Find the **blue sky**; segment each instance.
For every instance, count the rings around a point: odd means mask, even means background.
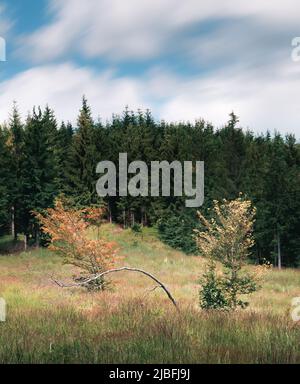
[[[95,118],[109,119],[112,113],[121,113],[126,104],[133,109],[152,109],[155,117],[172,121],[206,119],[218,127],[227,121],[229,113],[233,110],[239,115],[242,126],[257,132],[262,132],[278,130],[283,133],[291,132],[300,137],[300,104],[297,99],[300,86],[300,63],[291,59],[293,37],[300,35],[300,4],[295,0],[278,1],[254,0],[250,2],[212,0],[208,1],[188,0],[184,2],[177,0],[90,0],[86,3],[79,0],[0,0],[0,34],[7,42],[7,62],[0,62],[0,122],[6,121],[14,99],[18,102],[19,108],[24,117],[34,104],[48,104],[56,110],[58,119],[75,121],[82,95],[86,94],[92,106]]]

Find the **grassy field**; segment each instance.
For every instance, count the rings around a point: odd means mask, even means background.
[[[111,288],[103,293],[88,293],[82,288],[61,289],[52,282],[51,276],[69,282],[76,271],[72,267],[63,265],[60,258],[44,249],[18,254],[3,254],[0,258],[0,296],[6,299],[8,308],[7,321],[0,324],[0,363],[300,363],[300,325],[292,321],[290,313],[292,298],[300,296],[300,270],[273,270],[266,276],[263,289],[250,297],[250,309],[229,314],[200,311],[198,304],[198,281],[206,262],[199,257],[190,257],[167,247],[157,240],[154,233],[148,230],[138,237],[115,226],[105,225],[102,230],[103,235],[118,242],[123,259],[120,265],[143,268],[155,275],[166,284],[179,303],[180,309],[178,314],[162,290],[151,291],[152,281],[141,275],[126,272],[113,275]]]

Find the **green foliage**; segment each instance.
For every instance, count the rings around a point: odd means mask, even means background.
[[[110,122],[93,121],[91,110],[85,97],[75,126],[63,124],[58,129],[53,111],[48,107],[43,111],[35,109],[25,122],[21,120],[15,105],[7,126],[2,126],[0,137],[0,231],[8,233],[12,227],[14,214],[16,233],[27,233],[35,241],[39,231],[30,213],[31,209],[38,210],[51,206],[56,195],[63,193],[79,208],[102,203],[96,193],[96,166],[99,161],[109,160],[117,164],[119,153],[128,152],[128,161],[143,160],[149,165],[154,160],[205,161],[205,204],[203,212],[212,207],[214,200],[235,199],[242,190],[257,208],[257,219],[254,230],[256,243],[251,256],[258,264],[264,257],[274,264],[278,264],[277,249],[280,243],[283,266],[300,266],[300,146],[293,135],[283,137],[279,134],[255,135],[240,128],[237,116],[232,113],[228,122],[223,128],[216,130],[212,125],[202,120],[193,123],[171,123],[155,121],[150,111],[133,113],[127,107],[122,115],[114,115]],[[128,228],[135,222],[145,226],[152,226],[159,222],[161,239],[171,246],[191,254],[195,252],[192,230],[194,226],[193,210],[185,208],[184,199],[180,197],[143,197],[133,198],[129,197],[106,197],[104,202],[108,208],[109,219]]]
[[[226,293],[227,299],[226,298],[228,309],[235,309],[239,307],[245,309],[249,304],[249,302],[244,301],[240,298],[240,295],[248,295],[255,292],[260,288],[257,282],[253,277],[248,274],[240,275],[231,270],[227,270],[224,275],[224,277],[222,280],[223,291]]]
[[[255,292],[259,288],[257,283],[252,276],[245,274],[241,276],[227,269],[224,274],[218,275],[216,268],[216,265],[212,260],[206,272],[200,280],[201,288],[199,293],[200,299],[200,308],[207,310],[213,309],[218,310],[234,310],[240,307],[244,310],[249,304],[248,302],[241,299],[239,295],[247,295]]]
[[[10,205],[13,215],[12,219],[14,226],[15,233],[14,234],[15,239],[17,239],[17,234],[21,232],[22,230],[21,224],[22,220],[22,205],[23,201],[22,186],[21,179],[23,170],[24,150],[24,127],[21,120],[16,104],[14,104],[12,114],[9,123],[9,143],[8,145],[10,153],[10,158],[11,162],[9,167],[10,173],[10,178],[8,183],[9,187]]]
[[[43,113],[39,107],[37,111],[34,109],[32,116],[28,117],[24,135],[24,144],[22,168],[22,173],[20,181],[22,189],[22,221],[20,226],[25,234],[31,236],[38,244],[40,233],[39,226],[34,217],[32,211],[40,211],[52,206],[55,198],[58,193],[58,181],[57,177],[58,163],[58,159],[56,153],[56,136],[57,132],[56,121],[52,112],[48,107]]]
[[[220,310],[227,309],[228,305],[228,301],[227,301],[225,296],[226,292],[224,292],[224,287],[222,283],[222,279],[219,278],[216,273],[216,264],[213,262],[211,262],[208,269],[199,282],[201,286],[201,289],[199,294],[200,298],[200,307],[205,310],[216,309]]]
[[[197,238],[197,244],[202,255],[209,259],[209,268],[202,281],[203,285],[200,291],[200,307],[207,309],[220,309],[233,310],[239,307],[244,308],[248,307],[248,302],[243,301],[239,295],[247,295],[254,292],[258,289],[258,282],[260,275],[258,267],[255,274],[251,275],[243,272],[243,267],[245,266],[249,252],[254,243],[252,231],[253,230],[254,218],[256,210],[251,207],[251,202],[240,197],[241,198],[231,201],[223,200],[223,203],[214,202],[214,217],[210,220],[205,219],[199,212],[199,217],[205,226],[203,231],[196,230]],[[224,270],[217,276],[215,260],[220,261]]]
[[[142,226],[140,224],[136,223],[132,225],[131,229],[133,233],[137,235],[142,233]]]
[[[59,190],[64,193],[68,193],[69,174],[70,170],[71,158],[71,154],[72,142],[74,133],[72,125],[69,122],[66,126],[63,122],[60,128],[57,133],[57,145],[58,167],[58,172]]]
[[[9,152],[6,144],[8,136],[6,131],[0,128],[0,160],[1,164],[0,169],[0,233],[4,231],[9,219],[10,207],[10,201],[9,192],[10,180],[9,165],[10,167],[9,158]]]
[[[95,172],[97,163],[96,159],[95,126],[92,117],[90,108],[85,97],[84,96],[78,120],[78,126],[72,138],[72,143],[70,153],[69,163],[67,167],[69,173],[68,176],[68,192],[75,200],[77,207],[81,207],[90,206],[97,202],[96,191],[96,177]]]
[[[197,224],[195,217],[183,213],[179,214],[173,212],[164,218],[158,221],[159,236],[162,241],[173,248],[178,249],[188,254],[194,254],[198,253],[193,231],[193,230]]]

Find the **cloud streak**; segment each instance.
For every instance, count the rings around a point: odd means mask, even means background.
[[[162,53],[170,49],[171,44],[177,44],[183,40],[189,44],[189,36],[185,32],[192,27],[200,26],[203,22],[211,20],[226,19],[233,23],[240,21],[245,22],[245,18],[255,21],[250,31],[257,37],[256,25],[260,28],[271,31],[297,27],[300,4],[294,0],[286,0],[284,6],[280,0],[272,0],[272,5],[261,1],[242,2],[238,0],[230,0],[226,2],[219,0],[202,1],[194,0],[185,1],[175,0],[154,0],[150,2],[142,2],[138,0],[90,0],[86,3],[79,0],[51,0],[50,7],[53,20],[47,25],[34,32],[23,41],[27,51],[31,52],[31,57],[34,61],[41,62],[57,59],[71,52],[78,52],[88,57],[104,57],[117,61],[125,59],[146,59],[157,57]],[[235,31],[234,40],[242,37],[239,32]],[[211,45],[209,40],[206,45]],[[227,43],[232,44],[229,39]]]
[[[0,84],[0,114],[6,117],[13,100],[18,99],[23,115],[35,105],[49,103],[57,112],[59,119],[73,120],[79,108],[82,95],[86,94],[96,114],[105,119],[110,118],[112,113],[120,113],[127,104],[133,109],[142,108],[151,108],[156,116],[170,121],[203,118],[220,127],[227,121],[229,113],[233,110],[240,116],[242,125],[258,132],[276,129],[284,133],[293,131],[300,139],[300,109],[297,96],[300,83],[300,64],[291,60],[291,39],[300,34],[298,16],[300,12],[300,4],[295,0],[273,0],[272,4],[256,0],[249,2],[234,0],[223,1],[219,0],[203,1],[155,0],[147,2],[136,0],[91,0],[85,3],[79,0],[50,0],[49,5],[48,23],[22,38],[22,46],[31,67]]]

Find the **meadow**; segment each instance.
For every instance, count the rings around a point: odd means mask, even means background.
[[[270,270],[266,276],[261,290],[250,296],[250,308],[230,313],[208,312],[200,309],[198,303],[199,279],[205,268],[205,261],[202,257],[187,256],[166,246],[159,241],[154,230],[145,229],[141,235],[134,235],[131,230],[123,230],[116,226],[106,224],[101,230],[103,236],[117,242],[123,258],[118,265],[142,268],[153,274],[167,285],[177,301],[180,311],[176,310],[163,291],[154,287],[153,282],[145,276],[128,272],[119,273],[111,276],[109,289],[104,292],[90,293],[82,288],[60,288],[52,282],[52,277],[65,282],[70,282],[77,271],[74,267],[63,265],[61,258],[46,249],[33,249],[23,253],[18,245],[13,253],[6,251],[4,239],[0,244],[0,296],[7,301],[7,321],[0,324],[0,363],[199,363],[300,363],[300,325],[291,319],[291,299],[300,296],[300,269]]]

